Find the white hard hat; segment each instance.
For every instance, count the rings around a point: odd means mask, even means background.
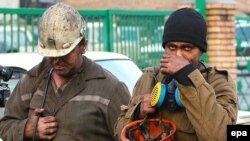
[[[84,37],[85,39],[86,22],[82,18],[78,12],[72,7],[63,3],[57,3],[46,10],[43,15],[41,21],[39,28],[38,53],[44,56],[51,57],[58,57],[66,55],[72,51],[79,43]]]

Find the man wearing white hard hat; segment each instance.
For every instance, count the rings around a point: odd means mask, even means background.
[[[63,3],[57,3],[46,10],[41,19],[39,30],[38,53],[44,56],[43,61],[29,71],[27,75],[18,83],[6,105],[5,113],[4,117],[0,120],[0,137],[5,141],[16,141],[42,140],[65,141],[108,141],[115,140],[113,133],[113,128],[116,120],[120,112],[120,106],[128,103],[130,96],[129,92],[125,84],[121,82],[112,74],[86,57],[81,55],[85,53],[87,42],[85,38],[86,23],[75,9]]]

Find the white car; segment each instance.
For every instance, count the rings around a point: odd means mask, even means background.
[[[104,68],[108,70],[116,76],[119,80],[124,82],[127,86],[131,94],[134,86],[138,78],[141,76],[142,72],[132,60],[131,60],[126,56],[121,54],[108,52],[86,52],[84,55],[96,62],[98,64],[99,64]],[[4,54],[0,54],[0,65],[6,67],[10,68],[14,71],[12,77],[9,81],[5,82],[3,82],[0,78],[0,86],[7,83],[9,88],[11,93],[12,91],[21,77],[29,70],[41,61],[43,57],[37,53],[6,53]],[[0,108],[0,119],[3,115],[4,108]],[[3,92],[3,87],[0,87],[0,94],[2,90],[2,94]]]

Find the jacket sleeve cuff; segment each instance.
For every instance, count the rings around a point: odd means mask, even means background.
[[[191,64],[188,65],[184,67],[178,71],[173,75],[174,79],[180,83],[181,84],[187,86],[193,86],[193,85],[191,81],[188,76],[189,74],[195,70],[194,66]]]
[[[16,139],[20,139],[17,141],[24,141],[25,140],[24,133],[25,127],[28,119],[24,119],[26,120],[23,120],[20,124],[18,131],[18,138]]]
[[[133,120],[137,120],[140,119],[140,104],[142,103],[140,103],[136,106],[133,116]]]
[[[125,116],[125,118],[129,118],[129,119],[133,120],[138,118],[140,111],[140,102],[141,104],[140,96],[138,96],[134,98],[132,102],[131,101],[132,107],[131,105],[127,112]]]

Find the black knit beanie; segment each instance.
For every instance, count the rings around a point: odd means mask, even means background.
[[[206,52],[207,50],[207,30],[206,23],[204,19],[200,13],[191,8],[184,8],[177,10],[171,14],[164,26],[163,41],[162,46],[164,47],[167,42],[175,41],[179,41],[186,42],[196,45],[201,51]]]

